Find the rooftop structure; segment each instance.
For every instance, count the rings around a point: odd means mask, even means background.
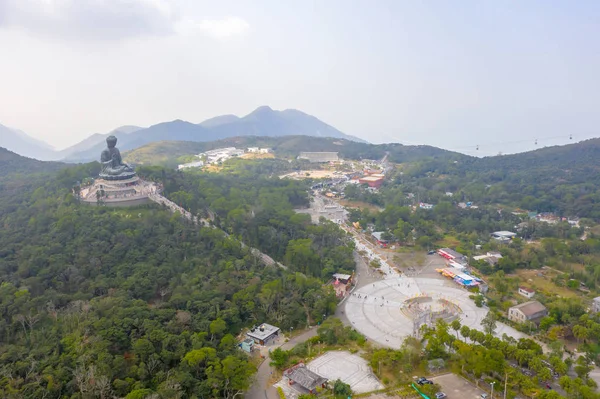
[[[207,151],[198,155],[200,157],[205,157],[207,163],[212,164],[225,161],[235,156],[239,156],[244,154],[244,150],[238,149],[234,147],[228,147],[224,148],[220,148],[212,150]]]
[[[348,274],[344,274],[336,273],[332,275],[333,277],[334,278],[343,282],[347,282],[352,276]]]
[[[528,298],[532,298],[535,294],[535,291],[529,288],[525,287],[519,287],[518,289],[518,293]]]
[[[362,184],[366,184],[370,187],[375,188],[380,188],[384,180],[384,177],[378,177],[373,175],[371,176],[366,176],[359,179],[359,183]]]
[[[513,232],[507,231],[496,231],[491,234],[492,237],[499,240],[513,239],[517,234]]]
[[[255,344],[254,340],[250,338],[247,338],[239,344],[240,348],[245,351],[249,353],[253,351],[254,349],[254,344]]]
[[[419,202],[419,207],[422,209],[433,209],[434,205],[433,204],[425,203],[421,202],[420,204]]]
[[[455,268],[446,268],[444,269],[436,269],[436,271],[440,273],[446,277],[452,278],[457,284],[465,286],[476,286],[480,285],[483,281],[476,277],[467,274],[460,271]]]
[[[499,252],[487,252],[487,254],[486,255],[482,255],[474,256],[473,259],[476,260],[482,260],[493,266],[497,264],[500,258],[501,260],[502,256]]]
[[[388,240],[383,239],[382,237],[384,233],[385,232],[374,232],[373,231],[372,236],[378,243],[379,244],[388,243]]]
[[[196,162],[185,163],[187,164],[182,164],[178,165],[178,170],[181,170],[191,168],[195,168],[204,166],[204,162],[202,161],[194,161]]]
[[[449,248],[442,248],[438,250],[438,254],[443,257],[449,260],[453,260],[459,263],[464,264],[466,261],[466,256],[453,250]]]
[[[271,152],[271,149],[269,148],[250,147],[249,147],[247,149],[248,154],[249,153],[254,153],[265,154]]]
[[[245,334],[249,337],[253,339],[257,343],[263,345],[276,338],[279,334],[280,328],[271,325],[266,323],[264,323],[257,327],[252,329]]]
[[[527,322],[525,321],[537,322],[548,314],[548,311],[546,307],[538,301],[530,301],[509,308],[508,316],[510,320],[520,323]]]
[[[304,363],[301,363],[289,369],[284,371],[283,375],[288,381],[289,385],[295,385],[298,391],[305,392],[316,393],[317,387],[324,387],[328,380],[325,378],[308,369]]]
[[[301,152],[297,159],[305,159],[312,163],[318,163],[335,162],[339,161],[338,152]]]

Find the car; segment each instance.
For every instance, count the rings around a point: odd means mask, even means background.
[[[431,250],[430,251],[429,250],[427,254],[429,255],[433,255],[437,253],[436,252],[435,250]]]
[[[483,399],[488,399],[488,394],[486,393],[484,393],[479,396]]]
[[[435,394],[435,398],[438,399],[443,399],[447,397],[447,395],[446,394],[442,392],[439,392]]]
[[[417,382],[418,383],[419,383],[428,379],[424,377],[420,377],[416,380]]]

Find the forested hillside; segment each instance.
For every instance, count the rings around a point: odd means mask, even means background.
[[[239,237],[248,245],[258,248],[296,271],[326,279],[339,270],[350,272],[355,268],[352,253],[353,244],[349,237],[333,223],[312,224],[309,215],[294,212],[294,207],[306,207],[309,203],[305,182],[264,178],[242,175],[165,172],[156,168],[141,170],[154,178],[163,177],[165,184],[165,192],[168,197],[193,213],[203,213],[208,209],[215,213],[216,218],[215,222],[227,232]]]
[[[159,398],[194,397],[231,397],[248,387],[254,368],[243,353],[237,349],[235,336],[243,328],[265,321],[287,329],[321,320],[323,314],[331,314],[335,307],[335,298],[331,288],[323,288],[321,280],[310,276],[323,274],[302,262],[306,254],[311,260],[323,252],[331,270],[350,266],[352,253],[326,247],[333,243],[326,232],[313,231],[302,219],[289,228],[283,218],[291,204],[307,203],[301,187],[279,187],[267,182],[247,182],[247,187],[256,187],[256,199],[266,209],[255,214],[271,218],[261,236],[273,237],[273,242],[256,242],[264,249],[307,275],[264,265],[233,237],[227,237],[219,229],[199,228],[156,206],[122,209],[88,207],[78,203],[69,192],[73,182],[91,174],[97,163],[65,170],[34,189],[20,191],[17,198],[0,197],[0,209],[12,209],[0,214],[0,275],[2,279],[0,286],[0,369],[0,396],[8,398],[42,397],[49,398],[100,398],[116,397],[138,398],[155,392]],[[172,176],[155,169],[156,174],[165,178],[173,199],[202,192],[203,196],[195,206],[210,202],[223,219],[223,225],[247,239],[252,235],[242,231],[250,214],[241,211],[247,193],[232,186],[234,180],[205,181],[203,176]],[[333,240],[342,239],[335,231]],[[285,244],[284,237],[295,236]],[[311,239],[319,242],[306,246]]]
[[[48,172],[65,167],[67,165],[56,162],[45,162],[21,156],[4,148],[0,147],[0,179],[1,179],[9,175],[24,173]]]
[[[567,216],[576,216],[600,219],[600,165],[598,161],[600,154],[600,139],[593,139],[570,145],[546,148],[530,152],[512,155],[481,158],[464,158],[455,163],[440,159],[436,160],[428,159],[416,162],[404,169],[404,176],[401,181],[416,186],[439,189],[443,196],[443,191],[458,192],[462,198],[480,203],[510,205],[532,211],[543,212],[551,211]]]

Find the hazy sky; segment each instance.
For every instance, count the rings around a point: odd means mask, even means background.
[[[600,120],[600,1],[449,1],[249,0],[245,1],[155,0],[0,0],[0,123],[20,129],[61,149],[95,132],[106,132],[123,124],[149,125],[178,118],[197,123],[207,118],[228,113],[243,115],[264,104],[277,109],[296,108],[314,115],[345,132],[374,142],[395,141],[410,144],[430,144],[474,154],[477,143],[485,153],[532,148],[536,137],[540,146],[568,141],[569,133],[577,140],[596,136]]]

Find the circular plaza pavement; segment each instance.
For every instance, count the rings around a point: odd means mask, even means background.
[[[457,313],[462,325],[481,330],[481,321],[488,312],[488,308],[478,308],[469,297],[470,293],[460,288],[452,281],[438,279],[426,278],[393,277],[375,282],[356,290],[345,300],[345,313],[354,328],[371,340],[385,346],[399,348],[406,337],[413,334],[415,321],[425,308],[432,311]],[[508,327],[499,323],[496,336],[505,332],[509,335],[521,334]]]

